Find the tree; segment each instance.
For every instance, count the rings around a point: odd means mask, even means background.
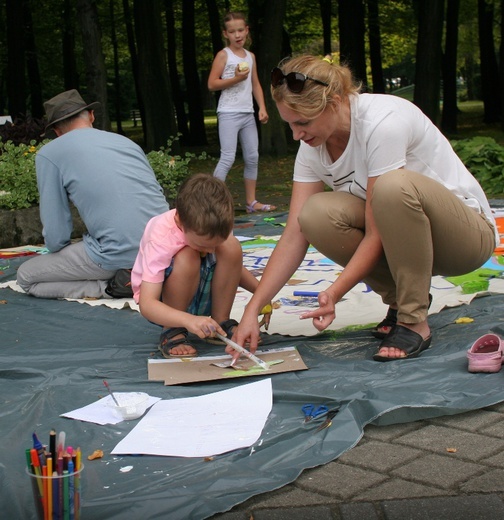
[[[62,31],[62,38],[61,43],[63,63],[64,86],[65,90],[75,89],[79,90],[79,77],[77,69],[77,62],[75,54],[75,29],[74,25],[75,15],[75,10],[72,4],[72,0],[64,0],[63,8]]]
[[[418,10],[418,30],[415,79],[414,102],[434,123],[438,125],[439,113],[441,64],[442,60],[441,45],[444,15],[444,0],[423,0]]]
[[[109,8],[111,28],[111,39],[113,50],[114,74],[115,97],[114,104],[117,127],[117,132],[120,134],[124,134],[121,118],[121,86],[119,70],[118,53],[118,45],[115,24],[115,17],[114,0],[109,0]]]
[[[319,0],[321,17],[323,29],[323,54],[328,55],[332,53],[332,38],[331,27],[332,11],[331,0]]]
[[[457,53],[458,31],[458,21],[460,4],[460,0],[448,0],[447,5],[445,46],[445,50],[443,58],[443,109],[442,114],[441,127],[444,132],[455,133],[457,130],[457,114],[458,110],[457,103]]]
[[[107,77],[101,43],[101,32],[99,24],[95,0],[77,0],[77,9],[83,43],[84,60],[86,65],[86,80],[88,97],[101,103],[101,110],[97,112],[97,116],[94,126],[104,130],[111,130],[111,125],[108,112],[107,91]]]
[[[139,91],[145,113],[145,121],[143,125],[145,140],[145,146],[148,151],[158,149],[166,145],[169,138],[176,135],[177,129],[171,99],[171,90],[165,58],[161,20],[161,12],[159,0],[151,0],[147,2],[143,0],[134,0],[134,14],[136,37],[138,49],[138,63]]]
[[[495,51],[493,34],[494,16],[494,4],[493,0],[478,0],[478,25],[481,71],[482,94],[484,105],[484,123],[491,123],[500,122],[501,113],[501,88],[499,84],[499,78],[497,60]]]
[[[183,20],[182,53],[184,65],[184,74],[186,85],[187,99],[189,115],[190,137],[190,144],[195,145],[202,145],[207,144],[206,133],[202,103],[201,84],[195,59],[196,54],[194,25],[195,27],[194,2],[183,2],[182,14]]]
[[[27,71],[31,105],[31,116],[40,120],[44,115],[42,99],[42,92],[41,79],[39,70],[36,45],[33,30],[33,25],[31,9],[29,1],[23,0],[24,6],[24,14],[25,22],[24,26],[25,48]]]
[[[143,126],[146,127],[145,118],[145,112],[142,99],[140,94],[138,58],[137,53],[135,37],[134,32],[131,12],[129,4],[129,0],[123,0],[122,2],[128,46],[135,87],[136,97],[136,105],[139,111]],[[146,136],[144,131],[144,142]]]
[[[266,125],[261,125],[260,136],[261,134],[260,149],[261,153],[283,155],[287,153],[287,141],[285,124],[281,119],[269,92],[271,80],[270,72],[285,55],[282,51],[284,47],[283,33],[280,29],[283,25],[283,21],[285,17],[287,0],[277,0],[273,2],[265,0],[256,3],[249,13],[249,20],[254,20],[252,27],[254,31],[253,37],[255,42],[254,53],[256,57],[259,80],[264,91],[265,99],[269,120]],[[263,20],[262,24],[259,29],[259,20]]]
[[[501,0],[500,8],[501,16],[501,22],[500,26],[501,30],[500,36],[501,36],[500,50],[499,57],[500,57],[499,64],[500,64],[499,71],[499,77],[501,88],[500,87],[501,97],[500,96],[501,103],[501,126],[504,131],[504,109],[503,111],[504,103],[504,88],[501,87],[504,86],[504,25],[503,21],[504,17],[504,0]]]
[[[6,0],[7,51],[7,87],[8,109],[9,113],[13,119],[26,115],[26,89],[25,66],[25,41],[23,37],[19,37],[19,32],[24,26],[24,2],[17,0]]]
[[[379,0],[367,0],[368,14],[368,24],[369,46],[370,61],[371,65],[372,89],[374,93],[385,93],[385,86],[382,63],[381,50],[381,40],[379,20]]]
[[[182,91],[180,84],[177,62],[177,53],[175,31],[175,19],[173,9],[173,0],[165,0],[165,10],[167,41],[167,52],[168,68],[172,91],[173,100],[176,114],[178,132],[182,135],[181,142],[186,144],[190,142],[189,130]]]
[[[367,85],[367,79],[365,53],[365,28],[364,17],[365,13],[363,0],[339,0],[338,5],[340,44],[340,62],[349,66],[355,78],[362,83],[364,90]]]

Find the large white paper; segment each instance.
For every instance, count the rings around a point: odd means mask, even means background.
[[[101,399],[86,406],[60,415],[62,417],[64,417],[94,423],[101,425],[110,424],[117,424],[123,421],[125,419],[119,418],[115,415],[111,406],[113,402],[111,396],[107,395]],[[161,400],[161,398],[149,396],[148,407],[149,407]]]
[[[258,440],[272,407],[272,392],[271,377],[257,382],[202,396],[161,401],[155,404],[144,417],[122,441],[112,450],[111,454],[144,454],[166,456],[195,457],[207,457],[251,446]]]

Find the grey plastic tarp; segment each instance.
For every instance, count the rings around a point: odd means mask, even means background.
[[[370,359],[377,343],[366,330],[326,335],[311,338],[272,336],[266,338],[265,345],[296,345],[310,370],[273,375],[272,380],[274,404],[260,440],[254,447],[217,456],[213,459],[142,456],[111,456],[110,451],[135,425],[136,421],[104,426],[62,418],[60,414],[88,404],[106,394],[102,380],[107,379],[115,391],[142,391],[166,399],[197,396],[252,382],[255,378],[174,386],[147,381],[147,358],[155,353],[159,329],[131,310],[117,310],[64,301],[40,300],[3,288],[0,292],[0,327],[1,362],[0,371],[0,510],[3,518],[28,519],[35,516],[29,479],[25,473],[25,448],[31,447],[31,434],[35,431],[46,444],[50,429],[65,430],[68,444],[82,449],[84,462],[82,515],[86,520],[136,518],[202,519],[227,510],[255,495],[276,489],[295,480],[304,469],[321,465],[335,459],[358,443],[366,423],[387,424],[412,421],[487,407],[504,400],[503,374],[468,374],[466,351],[477,337],[489,331],[503,335],[504,296],[489,296],[476,299],[469,305],[442,311],[430,318],[433,335],[433,347],[416,360],[378,364]],[[301,406],[306,402],[342,406],[332,426],[319,434],[303,424]],[[1,282],[13,278],[21,259],[0,260]],[[105,455],[101,460],[87,461],[85,457],[96,449],[103,449]],[[198,349],[218,353],[222,348],[201,343]],[[475,322],[463,325],[454,323],[455,318],[470,316]],[[130,472],[120,472],[126,466],[133,466]]]

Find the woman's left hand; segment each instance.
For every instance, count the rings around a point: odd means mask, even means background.
[[[324,330],[332,323],[335,318],[335,303],[329,293],[325,291],[321,291],[318,295],[319,308],[300,315],[300,319],[307,319],[312,318],[314,327],[320,331]]]

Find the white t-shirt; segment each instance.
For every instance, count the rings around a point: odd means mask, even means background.
[[[494,224],[497,245],[500,240],[489,204],[484,191],[453,150],[449,142],[439,130],[423,113],[417,106],[406,100],[392,95],[374,94],[360,94],[351,97],[351,130],[348,144],[344,152],[336,161],[332,162],[324,144],[313,148],[301,141],[296,159],[293,180],[299,182],[313,182],[321,180],[335,191],[344,191],[366,200],[367,177],[376,177],[392,170],[403,168],[425,175],[437,181],[448,189],[468,206],[485,215]]]
[[[222,90],[219,99],[217,113],[253,113],[252,79],[253,59],[251,53],[245,49],[246,58],[239,57],[232,52],[228,47],[223,48],[227,54],[227,61],[223,72],[220,78],[225,79],[234,77],[236,68],[238,64],[245,61],[248,63],[250,71],[248,77],[244,80],[228,88]]]

